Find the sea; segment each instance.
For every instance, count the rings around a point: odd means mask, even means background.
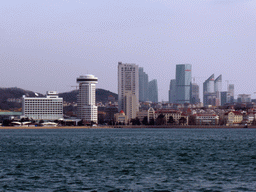
[[[131,128],[121,129],[73,129],[20,129],[0,130],[0,191],[105,191],[153,191],[157,192],[176,191],[256,191],[256,129],[164,129],[160,128],[154,129],[135,129]]]

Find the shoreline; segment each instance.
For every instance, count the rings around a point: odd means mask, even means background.
[[[156,125],[152,126],[142,125],[116,125],[114,126],[93,126],[95,127],[89,126],[55,126],[57,127],[51,126],[39,126],[35,127],[17,126],[18,127],[12,126],[0,127],[0,130],[22,129],[133,129],[137,128],[144,129],[241,129],[241,128],[245,129],[256,128],[256,126],[249,126],[246,128],[243,126],[213,126],[187,125],[181,126],[183,125]]]

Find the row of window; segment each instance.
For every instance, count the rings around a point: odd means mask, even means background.
[[[36,114],[40,115],[38,114],[45,115],[53,115],[57,114],[55,115],[59,114],[61,115],[64,113],[59,112],[61,113],[26,113],[24,114],[28,116],[29,115],[38,115]]]

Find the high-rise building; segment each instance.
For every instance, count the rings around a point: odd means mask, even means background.
[[[222,92],[221,93],[221,106],[223,106],[227,103],[230,103],[230,98],[231,100],[230,95],[231,94],[227,91],[224,91]]]
[[[222,105],[221,104],[221,99],[222,83],[222,75],[219,75],[214,81],[214,91],[216,94],[216,101],[215,105],[218,106]]]
[[[128,117],[128,119],[135,118],[136,116],[136,112],[138,111],[139,107],[139,72],[138,65],[134,64],[123,64],[122,62],[118,62],[118,107],[119,113],[122,109]],[[126,106],[129,104],[131,106]],[[131,110],[132,111],[127,111],[127,110]]]
[[[252,102],[251,101],[251,95],[249,94],[239,94],[237,98],[237,102],[240,103]]]
[[[55,91],[48,91],[46,97],[36,97],[38,96],[32,97],[26,97],[25,94],[22,98],[22,113],[24,117],[33,118],[31,119],[38,120],[55,120],[63,118],[63,98],[59,98],[57,92]]]
[[[136,107],[137,107],[138,103],[136,95],[133,94],[132,91],[127,91],[129,90],[125,91],[124,98],[124,110],[122,110],[126,113],[125,114],[129,120],[132,119],[136,118],[136,115],[137,111],[138,111]]]
[[[233,103],[234,101],[234,84],[229,84],[228,87],[228,91],[230,94],[230,103]]]
[[[191,73],[192,65],[190,64],[178,64],[180,65],[176,65],[176,103],[190,103],[191,101],[191,82],[192,78]]]
[[[212,74],[203,84],[203,93],[214,93],[214,74]]]
[[[196,83],[192,83],[191,99],[191,101],[192,104],[196,104],[200,103],[199,92],[199,87]]]
[[[157,81],[158,80],[154,79],[150,81],[149,84],[149,92],[148,90],[149,94],[149,101],[153,101],[151,102],[156,103],[158,102],[158,90]]]
[[[222,90],[222,75],[219,75],[214,81],[214,91],[217,92],[221,92]]]
[[[149,94],[148,89],[149,84],[148,79],[148,74],[147,74],[144,72],[142,67],[139,67],[139,101],[147,101],[148,99],[148,92]]]
[[[212,74],[203,84],[203,102],[204,106],[212,105],[215,106],[216,100],[217,95],[216,94],[214,90],[214,74]]]
[[[169,103],[176,103],[176,81],[177,80],[173,79],[170,81],[169,94]]]
[[[98,123],[98,108],[97,108],[95,100],[96,96],[95,92],[96,90],[96,85],[98,82],[98,78],[93,75],[89,74],[83,76],[81,76],[77,78],[77,83],[79,83],[79,89],[77,105],[77,117],[90,123],[91,122]]]

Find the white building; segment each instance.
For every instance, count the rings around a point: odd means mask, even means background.
[[[136,118],[136,113],[139,109],[139,72],[138,65],[132,64],[124,64],[120,61],[118,64],[118,109],[119,111],[123,110],[128,117],[129,121],[132,118]]]
[[[97,108],[95,100],[96,96],[95,92],[96,90],[96,85],[98,82],[98,78],[93,75],[87,74],[88,75],[78,77],[77,79],[77,83],[79,83],[79,91],[77,105],[77,115],[79,119],[82,119],[89,122],[94,121],[92,122],[98,123],[98,108]]]
[[[56,120],[62,118],[63,118],[63,98],[59,98],[57,92],[55,91],[48,91],[46,97],[26,97],[25,94],[22,98],[22,115],[25,117],[31,118],[35,120]]]

